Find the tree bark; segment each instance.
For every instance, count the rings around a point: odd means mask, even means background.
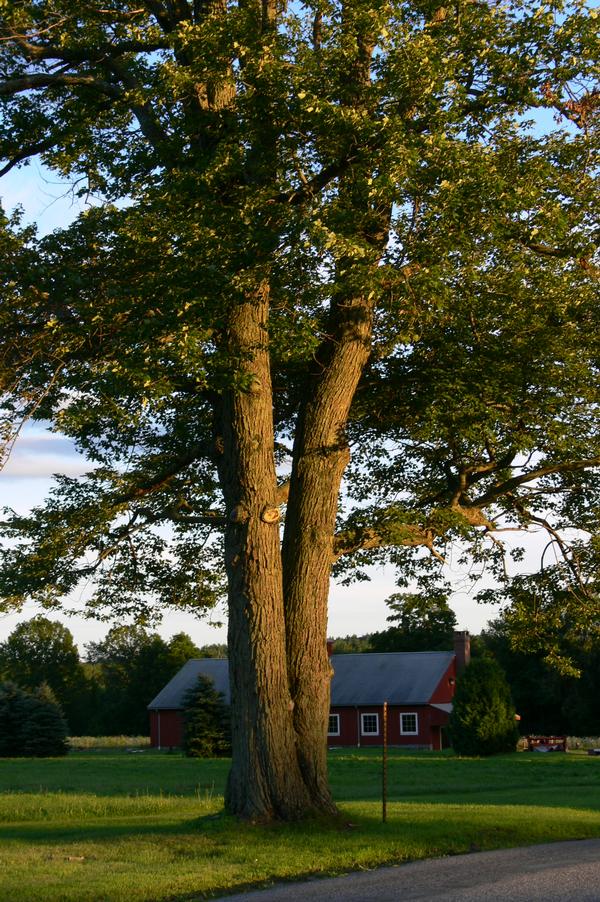
[[[341,480],[350,456],[345,430],[350,407],[361,374],[370,352],[373,304],[363,297],[336,304],[334,316],[336,330],[329,345],[334,350],[308,393],[309,398],[300,414],[295,443],[283,545],[284,579],[288,668],[300,767],[314,803],[322,811],[334,810],[327,777],[327,729],[330,700],[330,682],[332,671],[326,649],[328,596],[333,554],[333,540]]]
[[[226,808],[232,813],[248,819],[292,819],[305,815],[312,807],[297,761],[294,728],[286,666],[281,557],[278,519],[272,515],[277,509],[277,485],[275,472],[271,380],[266,326],[269,306],[268,286],[263,282],[254,296],[236,305],[228,319],[227,350],[238,359],[238,370],[231,378],[245,381],[228,389],[222,401],[219,471],[229,519],[225,537],[225,553],[229,592],[229,658],[232,714],[232,764],[226,794]]]

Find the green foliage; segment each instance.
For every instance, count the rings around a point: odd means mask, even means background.
[[[18,625],[0,647],[0,677],[33,692],[44,682],[52,690],[65,713],[72,732],[78,735],[147,733],[149,728],[146,706],[159,691],[189,659],[206,656],[222,656],[223,646],[209,646],[201,650],[186,633],[175,634],[168,641],[140,626],[120,626],[111,628],[104,640],[87,645],[88,661],[82,662],[70,631],[60,623],[39,616]]]
[[[223,700],[223,696],[215,690],[212,680],[200,674],[196,685],[187,692],[184,701],[184,751],[187,756],[203,758],[227,756],[231,754],[230,723],[230,712]]]
[[[486,756],[515,751],[518,738],[514,709],[510,696],[510,691],[504,675],[498,664],[492,658],[480,657],[473,660],[458,679],[449,726],[452,745],[456,753],[461,755]]]
[[[442,591],[433,590],[427,595],[418,595],[406,593],[395,593],[386,602],[392,612],[386,620],[394,625],[386,630],[371,635],[371,650],[381,652],[408,651],[428,651],[449,650],[453,649],[453,635],[456,628],[456,616],[449,606],[447,595]]]
[[[332,653],[337,654],[344,654],[368,652],[372,650],[371,645],[371,634],[363,636],[349,635],[344,637],[340,637],[333,639],[333,646]]]
[[[13,683],[1,683],[0,688],[0,757],[55,757],[67,754],[69,747],[67,739],[68,727],[61,710],[51,689],[45,683],[32,693],[21,689]]]
[[[152,699],[189,659],[200,656],[200,650],[185,633],[175,634],[168,643],[155,633],[151,633],[142,626],[115,626],[108,631],[104,640],[86,645],[89,662],[98,668],[97,677],[99,687],[94,732],[102,734],[146,734],[149,729],[147,706]]]
[[[600,718],[600,700],[597,689],[600,675],[600,644],[599,639],[579,631],[561,636],[558,649],[561,661],[568,660],[571,667],[559,669],[555,663],[557,657],[547,654],[552,644],[539,642],[539,634],[534,642],[529,641],[532,633],[537,633],[541,624],[541,617],[532,617],[528,628],[524,630],[525,622],[514,623],[513,610],[509,608],[506,616],[502,616],[490,623],[479,639],[485,651],[496,659],[506,674],[515,706],[521,718],[519,725],[520,731],[525,734],[561,734],[579,736],[595,735]]]
[[[69,751],[69,745],[67,737],[69,728],[54,694],[47,684],[43,684],[33,692],[33,702],[23,725],[21,734],[22,752],[23,756],[42,757],[54,757],[64,755]]]
[[[70,630],[60,623],[41,616],[19,623],[5,641],[0,644],[0,675],[2,679],[10,681],[27,690],[34,690],[46,683],[59,700],[72,730],[80,732],[86,728],[93,688],[79,658],[79,653]]]
[[[596,566],[598,561],[592,548],[577,548],[578,554],[572,563],[565,562],[544,569],[538,574],[516,576],[502,593],[481,592],[479,597],[483,600],[491,596],[495,602],[503,604],[502,620],[505,631],[515,651],[538,656],[564,676],[579,677],[577,661],[580,652],[598,645],[600,641],[600,597]],[[571,584],[575,567],[578,571],[575,585]],[[585,583],[580,580],[581,572],[585,575]]]

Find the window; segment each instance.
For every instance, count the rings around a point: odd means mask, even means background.
[[[340,736],[340,714],[330,714],[329,717],[328,732],[328,736]]]
[[[367,714],[361,714],[361,735],[379,735],[379,718],[377,713],[369,713]]]
[[[418,735],[418,713],[400,713],[400,731],[402,735]]]

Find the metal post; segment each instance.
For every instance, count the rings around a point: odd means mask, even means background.
[[[383,704],[383,739],[382,762],[382,821],[385,823],[387,819],[387,712],[387,700]]]

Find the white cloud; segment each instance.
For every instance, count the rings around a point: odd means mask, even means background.
[[[78,453],[70,440],[47,432],[40,432],[34,427],[29,427],[18,439],[6,464],[0,472],[0,478],[4,480],[30,478],[46,478],[57,473],[70,476],[80,476],[90,468],[83,456]]]

